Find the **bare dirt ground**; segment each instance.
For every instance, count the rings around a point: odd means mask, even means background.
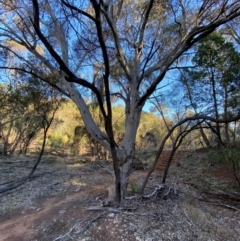
[[[125,201],[123,210],[101,206],[107,195],[107,187],[112,183],[111,164],[105,161],[87,161],[79,158],[44,156],[43,160],[36,172],[34,178],[15,190],[0,195],[0,241],[97,241],[136,241],[178,240],[221,241],[238,241],[240,236],[240,190],[229,167],[212,164],[205,153],[194,153],[187,157],[175,158],[176,164],[172,166],[166,184],[166,188],[152,199],[134,199]],[[28,174],[33,165],[34,157],[27,157],[0,158],[0,189],[9,181]],[[139,190],[140,185],[146,174],[146,171],[135,171],[130,178],[129,192],[131,196]],[[151,176],[146,192],[150,192],[160,183],[163,174],[161,160],[158,169]]]

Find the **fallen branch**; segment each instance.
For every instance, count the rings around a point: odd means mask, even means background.
[[[150,215],[155,216],[155,214],[152,214],[148,212],[147,213],[143,213],[129,212],[130,211],[134,211],[138,208],[117,208],[119,209],[115,208],[107,208],[99,206],[93,206],[95,207],[91,207],[84,210],[93,211],[102,211],[104,210],[110,213],[130,215],[137,216],[148,216]]]
[[[195,199],[196,200],[209,203],[213,205],[226,207],[227,208],[235,210],[240,212],[240,209],[234,206],[227,204],[222,203],[218,201],[212,201],[202,197],[203,194],[199,197],[194,196],[186,192],[178,190],[180,191],[178,192],[181,192]],[[214,196],[218,198],[221,197],[225,196],[224,197],[224,198],[228,197],[228,199],[232,200],[238,203],[239,203],[239,198],[235,198],[231,196],[224,194],[226,195],[222,194],[218,194],[212,195],[214,194],[206,193],[210,196]],[[204,194],[206,194],[205,192]]]
[[[91,220],[84,226],[86,227],[84,227],[79,231],[75,233],[78,234],[79,234],[83,232],[95,221],[106,213],[107,212],[103,212],[101,213]]]
[[[54,241],[61,240],[66,237],[70,237],[70,235],[72,232],[76,227],[78,225],[83,222],[87,220],[85,217],[84,220],[78,220],[75,224],[68,232],[64,234],[59,236],[52,241]]]
[[[163,184],[159,184],[154,190],[152,193],[146,195],[142,195],[142,196],[144,199],[148,199],[156,195],[157,193],[158,192],[166,186]]]
[[[206,199],[200,198],[197,200],[209,203],[216,206],[222,206],[227,208],[232,209],[236,211],[240,212],[240,209],[235,207],[231,205],[226,204],[218,202],[211,201]]]
[[[187,213],[185,209],[184,210],[183,209],[184,213],[188,220],[187,223],[189,224],[190,228],[193,232],[193,233],[195,237],[197,235],[195,231],[192,227],[196,228],[197,230],[197,227],[190,218]]]
[[[0,194],[2,194],[17,188],[24,184],[26,182],[31,178],[27,176],[28,177],[24,177],[19,180],[14,181],[10,182],[11,184],[4,188],[0,189]]]
[[[194,226],[197,230],[197,227],[189,217],[185,209],[184,210],[183,209],[184,213],[191,225],[189,226]]]
[[[95,206],[87,208],[84,210],[91,211],[102,211],[116,213],[121,213],[123,211],[132,211],[136,210],[136,208],[128,207],[122,207],[116,208],[108,207],[98,206]]]

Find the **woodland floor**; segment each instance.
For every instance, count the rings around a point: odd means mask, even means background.
[[[205,241],[238,241],[240,236],[240,189],[234,179],[233,173],[225,166],[220,166],[209,160],[207,153],[195,152],[179,161],[176,156],[175,163],[171,168],[164,192],[151,199],[131,200],[125,201],[124,205],[125,209],[103,208],[102,204],[107,195],[107,188],[112,181],[111,164],[105,161],[86,161],[85,159],[53,156],[44,156],[42,162],[35,173],[34,178],[16,189],[0,195],[0,241],[87,241],[156,241],[165,240],[175,241],[180,240]],[[19,156],[11,158],[0,158],[0,190],[4,183],[28,174],[33,165],[34,156],[23,157]],[[147,170],[142,171],[135,171],[131,176],[129,192],[133,194],[139,189],[140,185],[146,174]],[[146,192],[150,192],[160,183],[163,173],[160,168],[151,175]]]

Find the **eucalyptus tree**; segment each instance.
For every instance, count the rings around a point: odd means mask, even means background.
[[[0,16],[0,48],[4,51],[6,64],[2,63],[2,68],[16,68],[15,63],[21,61],[21,70],[36,75],[70,97],[78,107],[87,130],[93,138],[110,151],[112,156],[115,176],[116,201],[120,202],[127,193],[127,188],[129,172],[134,156],[136,135],[143,106],[165,76],[169,69],[174,67],[176,60],[200,40],[212,32],[218,27],[240,16],[240,5],[238,0],[221,0],[215,1],[211,0],[193,1],[174,0],[156,1],[152,0],[144,1],[126,1],[94,0],[84,1],[52,0],[48,1],[44,0],[0,0]],[[125,132],[121,144],[116,143],[112,123],[112,107],[111,98],[114,94],[125,102]],[[91,90],[96,96],[104,123],[105,129],[103,132],[93,119],[84,98]],[[103,83],[104,96],[93,80],[95,71],[97,71]],[[54,82],[43,77],[45,73],[51,73],[58,76],[58,81]],[[114,79],[114,69],[116,65],[120,66],[119,75]]]

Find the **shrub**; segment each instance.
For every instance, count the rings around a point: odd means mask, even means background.
[[[58,148],[65,146],[69,141],[69,139],[67,135],[66,134],[62,134],[58,132],[54,132],[50,137],[49,135],[48,142],[48,143],[50,147],[55,149]]]
[[[229,165],[232,169],[234,173],[235,178],[239,185],[240,187],[240,181],[237,175],[238,170],[239,172],[240,166],[240,146],[235,144],[236,145],[229,145],[219,150],[211,152],[210,155],[211,160],[213,160],[215,164],[216,163],[225,164]]]

